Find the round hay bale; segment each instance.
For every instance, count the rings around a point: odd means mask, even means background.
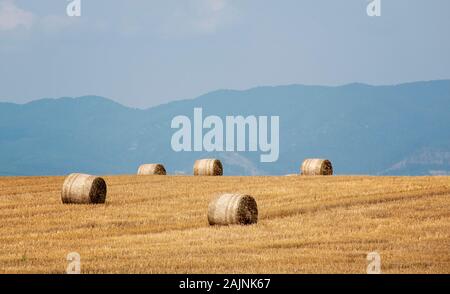
[[[301,166],[301,175],[332,175],[333,173],[333,169],[332,165],[330,161],[326,159],[308,159],[304,160]]]
[[[161,164],[144,164],[140,166],[137,173],[139,175],[166,175],[166,171],[163,165]]]
[[[106,196],[107,192],[107,187],[106,182],[102,178],[86,174],[72,173],[65,179],[62,189],[61,197],[63,203],[86,204],[92,204],[105,203]]]
[[[239,194],[223,194],[214,198],[210,203],[208,209],[208,221],[210,225],[229,225],[234,224],[247,225],[257,223],[258,217],[258,213],[257,204],[255,200],[252,196]]]
[[[223,174],[223,167],[221,162],[217,159],[201,159],[194,162],[193,172],[195,176],[222,176]]]

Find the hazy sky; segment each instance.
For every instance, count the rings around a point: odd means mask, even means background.
[[[81,17],[69,17],[66,13],[67,0],[0,0],[0,101],[24,102],[46,97],[77,96],[92,94],[108,97],[128,106],[147,107],[177,99],[192,98],[213,90],[226,88],[243,89],[264,85],[299,84],[335,85],[356,82],[375,84],[390,84],[411,81],[450,78],[450,0],[381,0],[381,17],[369,17],[366,13],[367,0],[133,0],[81,0]]]

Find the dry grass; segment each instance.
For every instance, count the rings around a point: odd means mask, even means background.
[[[108,184],[108,196],[105,205],[62,205],[60,196],[63,177],[0,178],[0,271],[7,273],[63,273],[67,265],[66,255],[73,250],[81,254],[81,271],[87,273],[120,272],[174,273],[364,273],[367,265],[366,254],[377,250],[381,255],[383,273],[450,273],[450,177],[190,177],[117,176],[104,178]],[[247,193],[255,197],[258,204],[259,216],[258,224],[250,226],[209,227],[207,217],[207,207],[213,195],[225,192]]]

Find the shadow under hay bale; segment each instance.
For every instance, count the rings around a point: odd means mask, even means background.
[[[66,177],[63,186],[61,195],[62,203],[67,204],[71,203],[76,204],[96,204],[105,203],[107,191],[107,187],[106,183],[103,178],[86,174],[73,173]]]
[[[252,196],[239,194],[223,194],[214,198],[210,203],[208,207],[208,221],[210,225],[231,225],[233,224],[248,225],[257,223],[258,217],[258,210],[256,201]]]
[[[138,169],[137,175],[166,175],[166,171],[165,167],[161,164],[142,164]]]
[[[214,159],[201,159],[194,162],[193,173],[196,176],[222,176],[223,174],[223,168],[222,164],[220,160]]]
[[[332,175],[333,173],[333,169],[332,164],[329,160],[325,159],[308,159],[304,160],[301,166],[301,175]]]

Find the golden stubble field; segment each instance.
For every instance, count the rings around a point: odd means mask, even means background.
[[[66,257],[69,252],[78,252],[81,256],[81,273],[366,273],[367,264],[366,255],[375,250],[381,255],[381,270],[385,273],[450,273],[450,177],[304,177],[300,176],[280,177],[199,177],[177,176],[107,176],[108,190],[107,203],[103,205],[63,205],[59,196],[64,177],[0,177],[0,273],[64,273],[68,264]],[[207,220],[207,207],[211,197],[222,192],[248,193],[256,198],[259,210],[259,221],[257,225],[247,226],[209,227]]]

